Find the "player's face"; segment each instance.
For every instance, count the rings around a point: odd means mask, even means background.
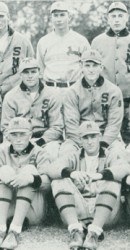
[[[128,21],[128,14],[120,10],[113,10],[113,11],[109,13],[108,18],[108,23],[113,31],[116,32],[118,32],[124,29],[125,27],[126,29],[126,25]]]
[[[9,22],[9,18],[7,14],[4,14],[0,13],[0,31],[3,30],[7,30],[8,24]]]
[[[56,11],[52,12],[52,22],[54,26],[55,29],[61,31],[59,30],[64,30],[68,29],[69,25],[70,17],[69,18],[69,13],[66,11]]]
[[[82,145],[88,155],[93,156],[98,154],[99,150],[100,135],[98,134],[90,134],[88,135],[84,135],[86,136],[82,137]]]
[[[39,69],[37,68],[32,68],[30,69],[25,69],[21,74],[22,80],[27,87],[30,88],[34,88],[34,87],[39,85]]]
[[[94,63],[96,62],[89,61],[87,62],[83,62],[83,69],[82,67],[83,73],[84,75],[86,80],[90,82],[92,81],[92,83],[96,81],[99,77],[100,73],[101,75],[102,69],[102,65],[100,64]]]
[[[27,132],[29,131],[25,132],[14,132],[9,134],[9,139],[11,143],[12,144],[15,151],[20,153],[21,152],[28,146],[30,138],[31,138],[31,132]]]

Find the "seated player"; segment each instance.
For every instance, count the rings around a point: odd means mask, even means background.
[[[42,172],[42,167],[45,161],[44,153],[43,149],[36,145],[31,144],[30,140],[32,133],[32,127],[30,122],[26,119],[22,117],[16,117],[9,122],[8,131],[10,143],[4,143],[0,145],[0,247],[4,249],[13,249],[17,247],[18,243],[19,234],[21,233],[23,224],[26,217],[30,225],[35,225],[41,223],[45,217],[46,209],[45,195],[47,191],[50,187],[50,183],[49,178],[45,175],[40,175],[41,170]],[[8,217],[13,217],[8,232],[6,223]]]
[[[52,148],[49,150],[55,153],[57,147],[59,149],[59,141],[61,141],[62,135],[63,123],[63,119],[61,111],[62,103],[61,105],[60,97],[55,93],[54,95],[53,89],[49,88],[48,86],[44,86],[39,78],[40,72],[39,66],[35,58],[25,58],[20,64],[19,68],[21,77],[21,84],[17,86],[7,93],[4,99],[2,110],[2,115],[1,126],[5,138],[8,127],[9,121],[13,118],[17,116],[22,116],[31,120],[33,130],[32,137],[36,144],[42,147],[46,146]]]
[[[130,172],[128,163],[124,160],[124,151],[120,148],[106,151],[100,144],[100,131],[98,125],[93,121],[85,121],[80,126],[80,135],[83,147],[80,154],[72,157],[71,153],[62,159],[60,158],[55,162],[53,164],[53,169],[59,171],[59,177],[63,179],[52,180],[52,187],[53,195],[63,221],[67,226],[71,236],[70,249],[78,249],[80,246],[90,250],[96,250],[99,236],[103,233],[103,226],[106,224],[116,223],[120,215],[120,190],[122,177],[123,177]],[[89,231],[85,239],[84,228],[85,227]],[[61,177],[60,176],[61,171]]]

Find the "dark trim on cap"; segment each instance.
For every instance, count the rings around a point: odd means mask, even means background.
[[[129,34],[128,30],[127,29],[126,27],[125,29],[121,30],[118,34],[118,36],[123,37],[130,35]],[[113,37],[117,36],[117,34],[110,28],[106,33],[108,36]]]
[[[29,154],[32,150],[34,147],[34,146],[30,141],[28,145],[21,153],[22,154]],[[10,145],[10,154],[17,154],[17,151],[14,150],[13,145]]]
[[[93,86],[98,87],[102,86],[104,82],[104,78],[101,76],[99,76],[99,77]],[[91,88],[91,84],[90,86],[89,84],[86,80],[84,76],[82,79],[82,85],[85,89],[86,88],[90,89]]]

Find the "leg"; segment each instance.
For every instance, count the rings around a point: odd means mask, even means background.
[[[64,180],[56,180],[52,182],[52,190],[54,198],[62,219],[65,224],[67,224],[68,228],[68,230],[70,233],[71,238],[70,247],[72,249],[74,249],[82,246],[83,242],[83,238],[84,236],[83,231],[83,227],[81,223],[79,222],[76,210],[75,203],[74,192],[72,186],[69,184],[71,184],[71,180],[67,179],[62,179]]]
[[[17,193],[16,201],[16,205],[14,213],[14,216],[10,226],[9,231],[7,236],[3,242],[1,246],[2,248],[13,249],[17,247],[18,245],[18,241],[19,235],[22,229],[23,222],[27,213],[31,203],[34,197],[35,193],[33,191],[35,190],[30,187],[23,187],[25,188],[20,188]]]
[[[35,192],[35,195],[33,200],[28,211],[26,216],[29,221],[29,225],[37,225],[42,223],[46,217],[47,211],[48,206],[47,205],[46,197],[47,193],[42,191],[37,191],[39,192]]]
[[[1,183],[0,186],[0,215],[1,213],[0,220],[0,246],[4,238],[7,228],[6,224],[7,220],[8,212],[9,208],[12,198],[12,189],[6,185]]]
[[[122,124],[121,133],[123,139],[126,144],[130,143],[130,98],[125,98],[124,101],[124,116]]]
[[[96,205],[96,209],[93,221],[88,227],[88,234],[84,242],[84,247],[90,249],[90,250],[94,250],[97,249],[98,239],[98,238],[101,234],[103,231],[102,227],[110,221],[114,220],[114,216],[116,216],[118,211],[119,211],[119,201],[118,197],[120,197],[120,184],[119,184],[115,182],[110,182],[104,181],[99,183],[101,183],[101,185],[99,195],[98,194]]]

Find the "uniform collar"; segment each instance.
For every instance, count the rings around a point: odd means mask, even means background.
[[[93,86],[98,87],[102,86],[104,82],[104,78],[101,76],[99,76],[99,77]],[[82,83],[82,84],[84,88],[88,88],[88,89],[92,87],[90,84],[89,86],[89,84],[83,76]]]
[[[14,30],[9,26],[8,27],[8,32],[9,36],[12,36],[14,34]]]
[[[125,29],[121,30],[118,34],[119,37],[124,37],[129,35],[129,33],[126,27]],[[114,37],[118,35],[110,28],[107,32],[106,34],[111,37]]]
[[[100,146],[99,153],[99,158],[104,158],[106,156],[103,148]],[[85,157],[85,151],[83,147],[80,154],[80,159],[86,158]]]
[[[28,87],[22,82],[20,85],[21,90],[24,91],[29,91]],[[42,82],[41,81],[40,79],[39,82],[39,93],[43,90],[44,86]]]
[[[21,155],[29,154],[31,152],[34,147],[34,146],[30,141],[28,145],[20,154]],[[11,144],[10,146],[10,154],[17,154],[15,155],[19,154],[17,151],[16,152]]]

